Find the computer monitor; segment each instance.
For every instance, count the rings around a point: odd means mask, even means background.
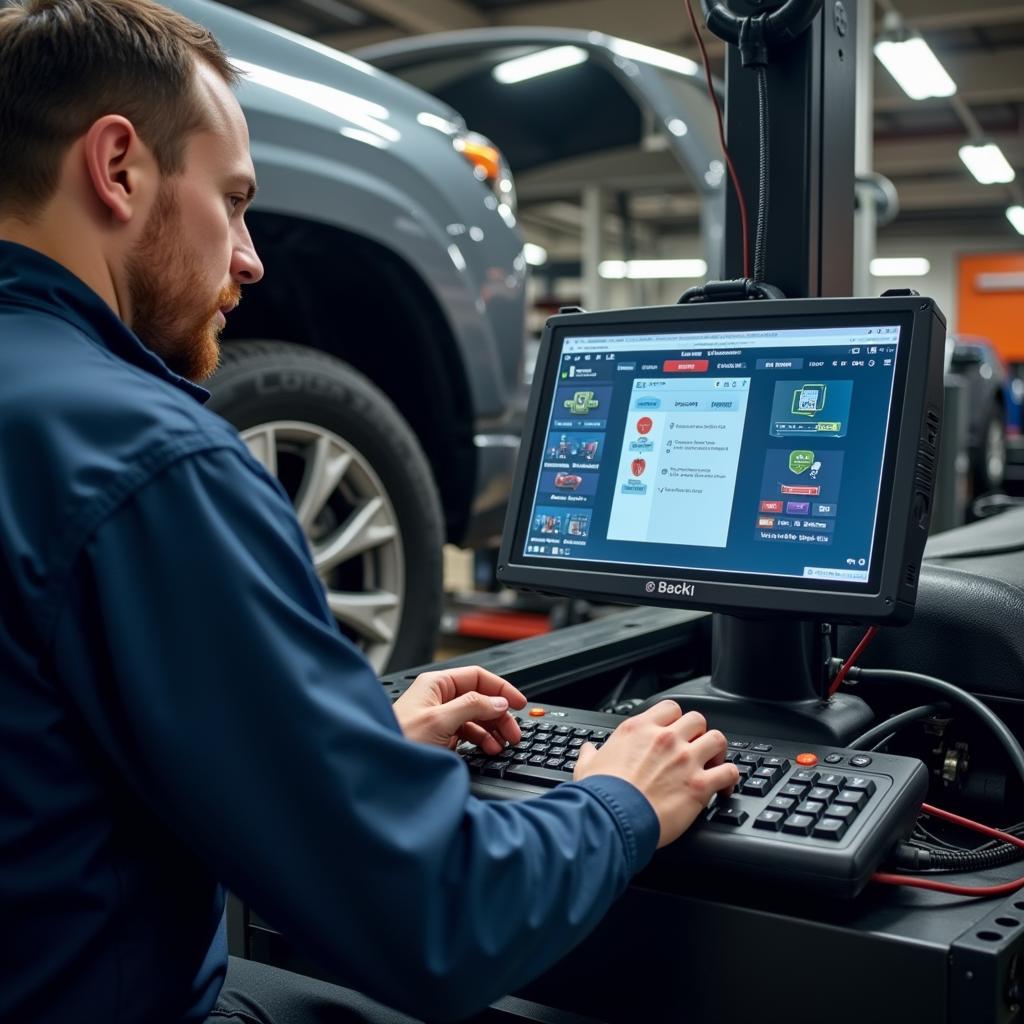
[[[751,615],[865,623],[902,622],[911,617],[932,499],[941,410],[944,320],[930,299],[912,296],[871,299],[769,300],[568,313],[550,318],[543,334],[498,567],[499,580],[514,587],[621,603],[670,605]]]

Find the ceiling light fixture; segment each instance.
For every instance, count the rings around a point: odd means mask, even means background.
[[[1024,236],[1024,206],[1014,205],[1006,209],[1006,216],[1018,233]]]
[[[889,12],[885,17],[882,33],[874,47],[875,55],[908,96],[916,101],[934,97],[949,97],[957,92],[955,83],[923,38],[916,33],[907,30],[896,12]]]
[[[875,258],[870,261],[870,274],[875,277],[900,277],[923,276],[928,274],[930,270],[930,262],[927,258],[913,257],[903,258]]]
[[[623,261],[612,260],[602,261],[598,268],[600,276],[607,279],[652,279],[663,278],[678,279],[701,278],[707,274],[707,262],[702,259],[651,259]]]
[[[1014,180],[1016,174],[997,144],[990,142],[981,142],[974,144],[967,144],[960,147],[959,152],[960,158],[977,180],[983,184],[1008,183]]]
[[[581,47],[567,45],[540,50],[530,54],[502,62],[493,68],[493,77],[502,84],[514,84],[580,64],[586,61],[590,54]]]

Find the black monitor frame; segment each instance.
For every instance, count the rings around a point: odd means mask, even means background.
[[[912,616],[918,572],[927,535],[939,442],[945,321],[931,300],[914,295],[863,299],[812,299],[728,302],[564,314],[548,319],[542,339],[499,557],[498,580],[515,588],[622,603],[688,607],[762,617],[782,615],[816,621],[880,623],[906,622]],[[888,436],[893,443],[886,456],[873,551],[873,571],[867,585],[774,576],[757,582],[735,575],[641,567],[625,567],[522,557],[522,553],[543,446],[547,436],[547,416],[565,335],[578,332],[598,334],[629,330],[696,332],[802,327],[838,327],[875,322],[901,325]],[[663,580],[674,589],[664,596],[647,589]]]

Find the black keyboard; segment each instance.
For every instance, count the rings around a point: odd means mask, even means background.
[[[909,833],[927,791],[928,772],[918,759],[761,737],[731,735],[727,757],[740,771],[740,782],[731,798],[717,798],[685,835],[658,855],[681,863],[703,864],[718,871],[738,872],[852,896],[860,891],[894,844]],[[460,750],[473,777],[473,791],[480,797],[520,800],[571,779],[579,747],[588,741],[600,746],[623,719],[599,713],[532,705],[516,715],[523,733],[522,741],[491,757],[466,744]],[[544,715],[529,715],[530,708]]]

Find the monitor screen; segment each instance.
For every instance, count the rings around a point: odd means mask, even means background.
[[[745,606],[750,606],[752,586],[769,609],[773,592],[879,595],[897,471],[915,317],[904,305],[861,312],[854,300],[845,314],[793,316],[794,301],[747,304],[789,308],[735,319],[684,309],[653,320],[601,322],[600,315],[555,318],[537,367],[531,426],[521,454],[521,472],[506,537],[509,566],[533,567],[558,590],[585,591],[596,579],[645,577],[643,595],[695,599],[700,582],[747,588]],[[919,423],[905,435],[917,456]],[[705,590],[712,606],[724,595]]]

